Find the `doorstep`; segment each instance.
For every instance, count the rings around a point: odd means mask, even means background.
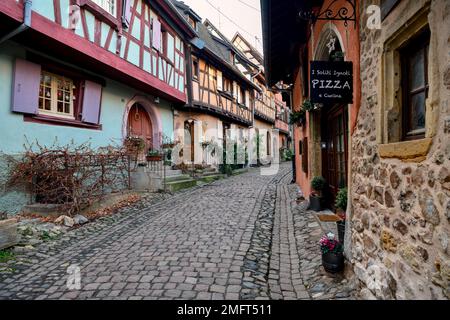
[[[335,234],[337,237],[338,233],[336,222],[341,220],[337,215],[330,210],[327,209],[322,211],[313,213],[321,229],[324,234],[331,232]]]

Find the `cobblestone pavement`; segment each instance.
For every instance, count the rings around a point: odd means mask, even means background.
[[[103,218],[86,226],[68,233],[62,238],[40,246],[33,252],[21,257],[22,264],[16,266],[17,272],[11,275],[0,275],[0,299],[335,299],[347,299],[353,296],[352,289],[346,279],[327,276],[320,265],[320,255],[318,243],[321,233],[313,215],[295,201],[297,187],[291,184],[291,164],[283,164],[276,176],[262,176],[258,168],[244,174],[178,193],[172,196],[162,196],[155,201],[128,208],[111,217]],[[81,290],[71,290],[67,289],[68,268],[72,265],[79,266],[81,274]]]

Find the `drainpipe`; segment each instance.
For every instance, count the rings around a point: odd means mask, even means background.
[[[32,0],[25,0],[24,3],[24,13],[23,22],[20,26],[0,39],[0,44],[6,41],[31,27],[31,16]]]

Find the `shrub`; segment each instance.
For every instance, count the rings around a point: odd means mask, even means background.
[[[315,191],[320,192],[324,190],[326,184],[326,180],[323,177],[319,176],[318,177],[314,177],[311,182],[311,186]]]
[[[345,211],[347,208],[347,198],[348,190],[347,188],[344,188],[340,189],[336,197],[335,206],[337,208]]]

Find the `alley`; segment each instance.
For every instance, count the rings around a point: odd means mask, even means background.
[[[320,268],[320,254],[317,242],[321,235],[313,216],[295,202],[297,187],[291,184],[292,177],[290,164],[283,164],[276,176],[262,176],[259,169],[251,169],[248,173],[178,193],[143,209],[128,209],[118,214],[114,221],[97,221],[84,228],[69,232],[68,236],[53,243],[50,248],[43,245],[30,255],[30,264],[11,276],[5,277],[0,274],[0,299],[232,299],[277,299],[346,298],[350,296],[350,289],[344,286],[346,280],[322,275]],[[81,290],[68,290],[67,285],[69,266],[79,266],[81,278]]]

